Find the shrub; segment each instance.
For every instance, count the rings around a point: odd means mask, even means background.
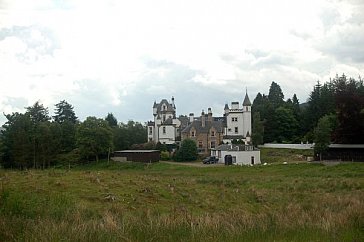
[[[169,160],[170,159],[170,155],[168,151],[161,151],[160,158],[161,156],[161,160]]]
[[[175,158],[176,161],[192,161],[196,160],[198,156],[197,147],[195,141],[194,141],[190,139],[184,139],[182,143],[180,148],[177,152]]]

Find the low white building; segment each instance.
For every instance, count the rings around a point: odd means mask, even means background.
[[[224,163],[227,158],[227,156],[231,156],[232,160],[232,164],[237,165],[250,165],[261,164],[260,155],[260,150],[256,148],[252,145],[230,144],[224,144],[219,146],[215,149],[211,149],[211,156],[214,156],[218,158],[218,163]]]

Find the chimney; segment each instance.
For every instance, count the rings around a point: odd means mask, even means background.
[[[205,127],[205,115],[204,110],[202,110],[201,117],[201,126],[204,127]]]
[[[190,113],[189,116],[189,121],[191,124],[194,120],[194,113]]]
[[[208,122],[212,122],[212,112],[211,108],[208,108]]]

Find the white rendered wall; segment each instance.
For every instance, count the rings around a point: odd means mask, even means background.
[[[170,125],[165,125],[167,126],[163,126],[158,127],[159,131],[159,142],[167,144],[171,144],[175,143],[175,127]],[[165,133],[163,133],[163,128],[165,127]]]
[[[251,107],[249,106],[244,106],[244,110],[245,112],[243,114],[243,132],[244,138],[249,130],[249,132],[250,136],[252,134],[251,127]],[[248,111],[245,110],[247,109]]]
[[[227,126],[226,135],[243,135],[245,138],[244,129],[244,122],[243,113],[241,112],[229,112],[229,114],[227,116]],[[235,127],[238,127],[238,133],[235,133]],[[232,118],[237,118],[237,121],[232,121]],[[229,130],[230,128],[230,132]]]
[[[254,164],[261,164],[260,155],[260,151],[258,150],[254,150],[256,151],[221,151],[221,156],[219,159],[218,163],[225,163],[225,157],[226,155],[230,155],[234,157],[236,157],[236,165],[250,165],[251,163],[251,157],[254,157]],[[216,151],[212,150],[211,153],[212,156],[214,156],[218,157],[218,151]]]

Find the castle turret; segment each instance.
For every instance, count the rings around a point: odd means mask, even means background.
[[[156,116],[157,114],[157,105],[156,100],[153,105],[153,115]]]
[[[229,108],[228,104],[225,104],[224,111],[225,114],[229,113]]]
[[[251,128],[251,103],[247,93],[247,90],[246,93],[243,103],[243,116],[244,124],[243,131],[244,135],[250,134],[249,135],[253,134],[252,133]]]

